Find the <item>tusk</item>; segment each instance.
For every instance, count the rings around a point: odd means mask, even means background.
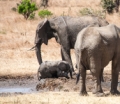
[[[28,50],[26,51],[34,51],[36,46],[37,45],[34,46]]]

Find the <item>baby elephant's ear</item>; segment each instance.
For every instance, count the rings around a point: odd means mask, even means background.
[[[49,26],[50,28],[49,22],[46,18],[45,20],[38,24],[36,31],[35,44],[36,44],[41,42],[47,45],[48,43],[47,29]]]

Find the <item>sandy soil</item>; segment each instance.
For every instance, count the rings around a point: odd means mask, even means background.
[[[11,8],[16,6],[16,4],[21,0],[0,0],[0,104],[35,104],[72,104],[76,103],[83,104],[87,104],[89,103],[94,104],[98,103],[99,104],[108,104],[106,103],[115,104],[120,104],[117,102],[120,102],[119,97],[115,97],[111,96],[100,98],[92,97],[95,95],[91,94],[91,93],[94,87],[94,81],[88,70],[87,74],[87,90],[90,96],[86,97],[80,97],[79,94],[79,88],[80,84],[79,82],[76,86],[75,81],[75,79],[67,79],[63,78],[55,79],[49,79],[38,81],[36,76],[37,70],[39,66],[34,51],[28,51],[34,44],[35,30],[38,24],[42,19],[40,19],[36,14],[36,18],[33,20],[25,20],[22,15],[18,14],[18,13],[11,10]],[[100,0],[89,0],[86,4],[84,0],[78,1],[80,0],[66,0],[68,1],[62,0],[50,0],[48,9],[52,11],[54,14],[54,16],[65,15],[78,16],[79,9],[86,7],[89,7],[97,9],[101,9],[100,4],[99,6]],[[60,51],[60,45],[56,43],[55,39],[50,39],[49,42],[48,46],[47,46],[43,44],[42,47],[42,53],[43,61],[48,60],[50,61],[61,60]],[[105,82],[102,82],[103,89],[105,93],[109,92],[110,88],[111,80],[111,73],[110,75],[111,64],[110,64],[105,68],[104,75]],[[118,14],[114,13],[114,15],[106,15],[106,19],[111,23],[113,23],[119,26],[120,24],[120,18]],[[71,50],[73,64],[75,65],[75,59],[74,50]],[[38,3],[39,3],[39,0],[34,0]],[[120,89],[120,85],[119,84],[118,89]],[[69,5],[66,4],[69,2]],[[35,12],[38,13],[38,11]],[[112,98],[113,100],[110,99]]]

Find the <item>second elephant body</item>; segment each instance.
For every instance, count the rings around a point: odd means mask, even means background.
[[[81,88],[80,93],[81,95],[85,95],[87,94],[85,82],[86,72],[87,69],[91,69],[90,70],[92,74],[95,78],[96,80],[95,84],[95,88],[94,93],[101,96],[102,95],[104,95],[101,85],[101,80],[102,72],[105,66],[111,61],[112,61],[112,74],[111,91],[110,89],[111,94],[119,94],[119,92],[117,89],[118,82],[118,78],[120,67],[120,30],[117,26],[111,24],[111,25],[106,26],[102,27],[89,27],[85,28],[78,34],[77,39],[75,45],[75,51],[77,64],[79,71],[79,73],[77,77],[77,81],[78,81],[80,76]]]

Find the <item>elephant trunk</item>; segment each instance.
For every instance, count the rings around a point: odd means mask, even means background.
[[[42,44],[41,43],[37,43],[36,46],[36,50],[35,48],[37,58],[39,65],[42,63],[41,50],[41,46]]]

